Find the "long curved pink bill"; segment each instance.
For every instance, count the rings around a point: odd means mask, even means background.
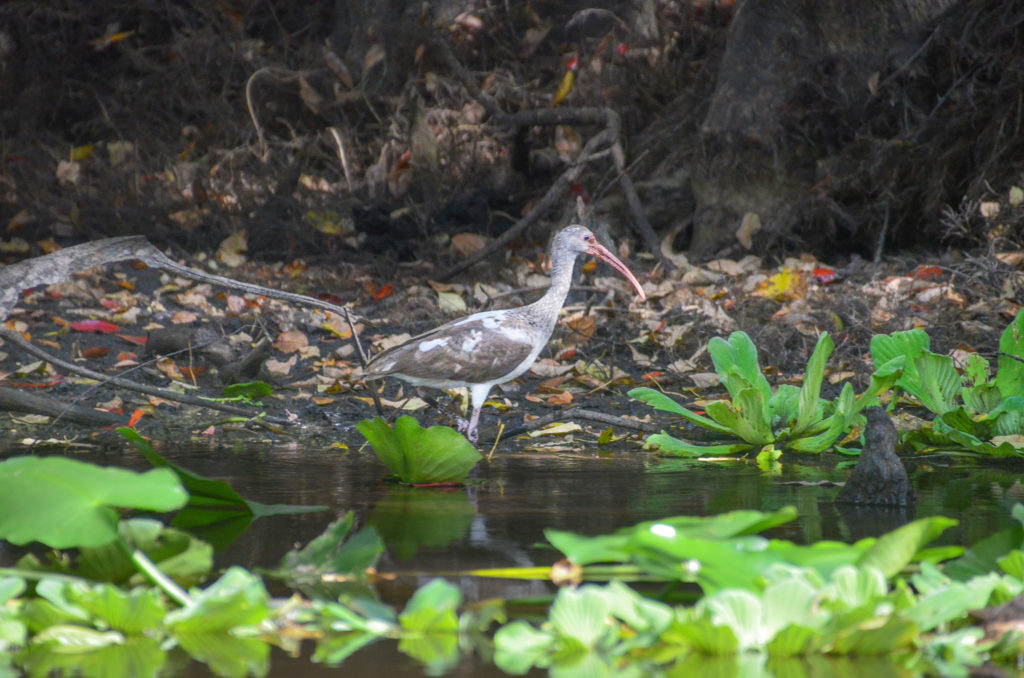
[[[595,242],[589,246],[587,253],[604,261],[614,268],[628,280],[636,290],[639,300],[642,301],[646,299],[645,292],[637,279],[627,266],[616,257],[605,247]]]

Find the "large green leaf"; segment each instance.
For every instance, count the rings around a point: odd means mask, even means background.
[[[882,536],[858,559],[857,566],[875,566],[888,577],[892,577],[913,560],[914,555],[925,545],[933,540],[945,530],[957,524],[957,520],[940,516],[933,516],[912,522]]]
[[[997,372],[995,380],[997,387],[1004,398],[1011,396],[1024,394],[1024,309],[1022,309],[1004,331],[1000,338],[999,347],[999,355],[997,361]]]
[[[18,545],[37,541],[54,548],[97,546],[114,540],[117,536],[118,517],[113,507],[165,512],[177,509],[186,504],[188,497],[177,476],[169,470],[157,469],[142,473],[116,468],[103,468],[90,464],[60,457],[15,457],[0,464],[0,537]]]
[[[822,332],[809,361],[800,393],[799,406],[796,424],[791,428],[791,435],[798,436],[820,418],[820,411],[819,398],[827,361],[832,352],[834,344],[831,338],[827,332]]]
[[[920,388],[915,392],[907,390],[919,398],[924,406],[936,414],[941,415],[953,409],[955,400],[961,389],[961,379],[950,356],[940,355],[929,352],[925,352],[914,361],[920,382]]]
[[[215,583],[204,589],[194,593],[190,604],[167,615],[165,624],[176,636],[194,634],[217,634],[257,626],[266,620],[270,609],[270,598],[261,579],[240,567],[232,566]]]
[[[584,648],[595,649],[604,635],[612,630],[610,615],[610,607],[607,600],[596,586],[588,585],[577,589],[569,588],[560,589],[550,611],[549,617],[553,630],[562,637],[576,639]]]
[[[85,641],[87,636],[101,636],[96,630],[77,627],[75,631],[76,637],[69,633],[50,634],[47,642],[34,642],[18,656],[18,663],[25,672],[5,674],[0,663],[0,676],[28,675],[33,676],[71,676],[117,678],[155,678],[161,674],[167,659],[166,652],[155,638],[140,636],[128,637],[117,644],[87,648],[75,648],[69,644]]]
[[[870,342],[870,352],[876,369],[900,356],[904,357],[908,366],[924,351],[928,350],[930,345],[930,337],[925,331],[918,329],[896,332],[887,335],[874,335]]]
[[[550,633],[538,630],[523,620],[517,620],[503,626],[495,633],[494,640],[495,653],[494,660],[497,667],[507,673],[514,675],[524,674],[536,663],[546,656],[549,650],[556,643],[556,638]]]
[[[415,592],[399,616],[399,622],[405,631],[424,633],[449,632],[458,630],[457,610],[461,602],[461,593],[457,587],[442,578],[435,578]]]
[[[732,434],[753,445],[763,445],[775,441],[767,411],[767,400],[763,398],[761,392],[751,386],[738,391],[732,402],[721,400],[708,403],[706,408],[709,416],[722,425],[729,428]]]
[[[715,368],[730,395],[735,398],[741,389],[751,386],[761,394],[763,402],[767,403],[771,396],[771,390],[767,380],[760,369],[756,346],[745,332],[737,331],[732,333],[727,342],[719,337],[712,338],[708,344],[708,350]]]
[[[449,427],[434,426],[424,430],[411,416],[403,416],[398,418],[393,428],[382,419],[363,420],[357,424],[358,431],[369,441],[378,457],[389,469],[403,481],[412,483],[461,482],[482,457],[465,437]]]
[[[94,619],[102,620],[104,625],[127,635],[136,635],[158,629],[167,612],[159,590],[139,588],[128,593],[108,584],[89,586],[83,583],[68,584],[66,591],[66,598],[73,604],[84,610]]]
[[[628,392],[629,397],[646,403],[657,410],[670,412],[676,414],[693,423],[703,428],[731,436],[731,430],[704,416],[692,412],[662,392],[646,387],[639,387]]]

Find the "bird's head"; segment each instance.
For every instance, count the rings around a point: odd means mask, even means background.
[[[552,254],[557,253],[561,250],[571,253],[574,257],[579,254],[587,254],[606,262],[626,278],[634,287],[640,300],[646,299],[645,293],[639,282],[627,266],[601,244],[591,230],[581,225],[571,225],[556,234],[552,247]]]

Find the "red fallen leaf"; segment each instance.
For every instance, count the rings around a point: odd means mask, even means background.
[[[566,68],[569,70],[574,72],[578,70],[579,66],[579,60],[578,56],[574,55],[568,59],[566,63]]]
[[[16,388],[49,388],[58,385],[64,381],[63,377],[58,376],[43,382],[4,382],[9,386]]]
[[[576,358],[577,354],[577,350],[574,348],[569,348],[564,350],[557,354],[556,359],[560,361],[568,360]]]
[[[376,301],[380,300],[392,294],[393,292],[393,284],[389,283],[384,285],[371,294],[372,298]]]
[[[341,305],[341,299],[337,296],[326,292],[322,292],[318,294],[317,293],[316,298],[323,301],[337,305]]]
[[[109,310],[113,310],[117,309],[120,305],[116,300],[110,299],[102,299],[101,304],[105,309]]]
[[[92,346],[83,349],[82,352],[83,357],[90,359],[97,359],[107,355],[110,351],[109,347],[101,346]]]
[[[736,300],[733,298],[726,298],[721,304],[722,308],[727,311],[731,311],[735,309],[737,304]]]
[[[68,324],[73,329],[80,332],[118,333],[122,328],[115,324],[100,320],[88,320],[86,321],[75,321]]]
[[[660,371],[653,371],[642,375],[641,380],[644,381],[650,381],[662,376],[663,373]]]
[[[127,425],[133,429],[145,414],[145,410],[141,409],[137,409],[133,411],[133,412]]]
[[[187,378],[192,379],[196,379],[206,372],[208,368],[207,366],[183,366],[179,365],[178,368],[181,373]]]
[[[835,282],[837,279],[837,275],[834,270],[827,267],[817,267],[813,269],[812,275],[819,284],[826,285]]]
[[[941,276],[944,272],[940,267],[933,265],[919,265],[915,271],[910,276],[916,279],[923,280],[932,279]]]
[[[628,52],[629,48],[628,44],[623,42],[618,42],[616,48],[618,53],[620,57],[626,57]]]
[[[131,344],[139,346],[145,346],[149,337],[146,336],[126,335],[122,334],[118,334],[117,337]]]
[[[135,353],[127,351],[120,351],[117,355],[117,360],[120,361],[136,360],[137,356]]]

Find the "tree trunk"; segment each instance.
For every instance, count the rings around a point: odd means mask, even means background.
[[[837,106],[859,109],[873,94],[878,74],[885,64],[903,62],[921,45],[923,28],[958,0],[747,0],[739,9],[733,21],[714,94],[701,129],[703,156],[695,163],[692,184],[696,205],[690,253],[696,259],[711,257],[736,244],[735,234],[745,214],[756,214],[762,227],[755,243],[765,246],[785,237],[814,200],[813,189],[820,180],[817,161],[844,143],[843,126],[828,113]]]

